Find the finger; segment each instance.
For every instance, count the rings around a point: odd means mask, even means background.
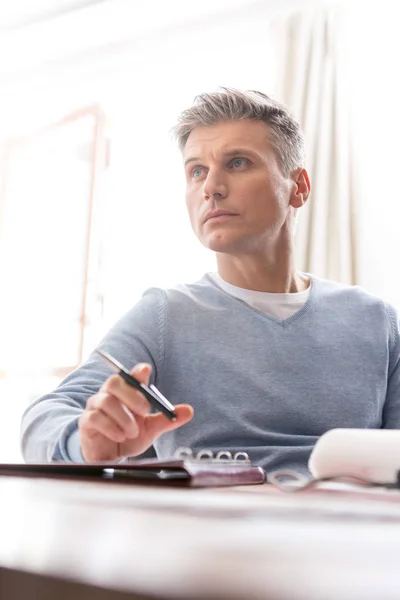
[[[118,375],[114,375],[108,379],[102,390],[109,395],[116,397],[121,402],[133,413],[142,416],[146,416],[150,411],[150,404],[143,394],[135,388],[127,383],[124,379]]]
[[[124,433],[127,438],[132,439],[136,438],[140,432],[134,416],[130,410],[116,397],[105,392],[100,392],[91,398],[89,409],[98,409],[106,415],[117,424]]]
[[[152,369],[151,365],[147,363],[138,363],[130,372],[140,383],[144,383],[148,385]]]
[[[152,369],[151,365],[147,363],[137,363],[135,367],[131,369],[130,373],[141,383],[146,383],[144,384],[148,385]],[[104,382],[99,391],[107,391],[109,381],[118,377],[122,379],[119,375],[113,375]]]
[[[87,432],[90,436],[90,432],[96,432],[101,434],[110,440],[117,443],[121,443],[125,441],[126,437],[124,433],[115,422],[99,410],[87,410],[82,415],[79,421],[79,428],[81,432]]]
[[[168,420],[168,418],[161,413],[148,416],[145,421],[145,427],[146,433],[151,439],[155,439],[164,433],[178,428],[190,421],[193,417],[194,413],[192,406],[185,404],[174,406],[176,416],[176,420],[172,421]]]
[[[141,416],[146,416],[150,411],[150,403],[142,393],[130,385],[121,377],[117,375],[114,375],[107,380],[104,387],[105,390],[119,398],[131,411],[140,415]],[[139,363],[131,370],[131,374],[141,383],[148,384],[150,377],[152,368],[150,364],[146,363]]]

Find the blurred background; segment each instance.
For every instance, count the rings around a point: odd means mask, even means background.
[[[289,105],[305,131],[308,151],[308,166],[313,186],[311,199],[300,215],[297,235],[298,267],[324,277],[363,287],[400,308],[400,276],[398,266],[400,199],[399,194],[400,80],[398,62],[400,43],[397,26],[400,9],[396,1],[204,0],[200,3],[187,0],[14,0],[0,5],[0,462],[21,460],[19,449],[19,421],[27,404],[51,389],[86,357],[108,328],[137,301],[147,287],[194,281],[215,267],[213,257],[193,237],[185,211],[183,173],[179,154],[169,132],[181,110],[190,105],[197,94],[224,86],[260,90]]]

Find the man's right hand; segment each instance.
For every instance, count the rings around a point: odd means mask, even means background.
[[[112,375],[103,385],[97,394],[89,398],[86,408],[78,421],[82,456],[86,462],[115,461],[122,458],[140,455],[148,449],[159,436],[166,432],[177,428],[190,421],[193,415],[193,409],[190,405],[184,404],[175,406],[176,420],[171,421],[161,413],[150,414],[150,404],[143,394],[128,384],[118,375]],[[151,372],[151,366],[147,364],[138,364],[131,372],[140,382],[148,384]]]

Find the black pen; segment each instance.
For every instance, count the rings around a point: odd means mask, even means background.
[[[132,376],[126,368],[108,353],[99,349],[94,350],[102,357],[104,361],[108,363],[111,368],[115,371],[131,386],[139,390],[148,400],[153,407],[163,413],[170,420],[176,420],[176,414],[173,406],[161,393],[153,384],[147,385],[138,381],[134,376]]]

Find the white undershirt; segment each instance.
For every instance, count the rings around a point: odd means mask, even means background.
[[[274,293],[255,291],[242,288],[233,285],[223,280],[218,273],[207,273],[216,285],[228,294],[237,298],[247,303],[247,304],[260,311],[280,319],[287,319],[301,309],[307,301],[310,293],[311,285],[305,290],[297,293]]]

